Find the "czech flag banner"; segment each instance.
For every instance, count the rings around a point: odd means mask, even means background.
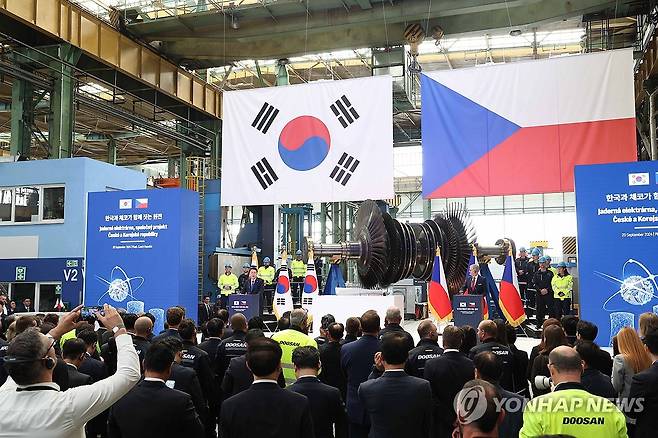
[[[273,305],[273,312],[278,320],[286,311],[292,311],[293,309],[292,294],[291,296],[290,282],[287,265],[287,253],[284,251],[281,257],[281,266],[277,280]]]
[[[450,298],[444,269],[439,251],[437,250],[434,262],[431,280],[429,284],[428,301],[430,311],[437,321],[442,322],[446,322],[451,320],[453,316],[452,307]]]
[[[512,256],[508,255],[505,262],[504,272],[500,283],[499,304],[501,309],[507,320],[513,327],[517,327],[527,318],[521,298],[519,290],[518,280]]]
[[[483,319],[485,320],[489,319],[488,298],[489,297],[485,294],[483,297],[482,310],[483,308]],[[472,277],[470,274],[470,266],[474,264],[477,264],[476,258],[474,254],[471,254],[471,257],[470,257],[466,275],[466,276],[469,281]]]

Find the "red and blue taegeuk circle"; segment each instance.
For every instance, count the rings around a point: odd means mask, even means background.
[[[318,118],[311,116],[300,116],[289,121],[282,130],[279,136],[278,147],[279,153],[284,163],[292,169],[300,171],[306,171],[314,168],[321,164],[327,156],[330,148],[331,140],[329,131],[324,123]]]
[[[307,293],[312,293],[317,290],[318,286],[317,282],[317,278],[311,275],[307,275],[305,278],[304,288],[304,292]]]
[[[280,276],[277,281],[277,285],[276,292],[280,294],[282,294],[286,293],[286,291],[290,289],[290,282],[288,277],[286,276]]]

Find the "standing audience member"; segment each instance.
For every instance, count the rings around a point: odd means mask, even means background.
[[[346,397],[346,380],[341,368],[340,362],[341,350],[341,346],[340,342],[343,335],[343,325],[339,323],[332,323],[327,330],[328,341],[319,347],[320,356],[322,367],[319,376],[320,381],[339,390],[344,401]]]
[[[207,337],[205,341],[201,342],[198,346],[199,348],[207,353],[211,364],[215,364],[216,355],[220,344],[224,326],[224,322],[218,318],[213,318],[207,322],[206,327]]]
[[[540,389],[535,386],[535,378],[538,376],[550,377],[549,359],[549,355],[556,347],[568,345],[567,339],[561,326],[557,325],[549,325],[544,331],[544,335],[543,348],[533,362],[530,377],[530,381],[532,389],[533,397],[550,392],[550,389]]]
[[[569,345],[574,346],[576,342],[577,326],[579,319],[576,315],[565,315],[560,319],[560,323],[565,331]]]
[[[181,322],[185,316],[185,313],[183,309],[177,306],[168,308],[166,314],[167,329],[160,334],[154,337],[150,342],[154,343],[163,339],[170,336],[174,336],[181,339],[178,332],[178,328]]]
[[[359,399],[370,418],[371,423],[370,438],[425,438],[430,436],[432,423],[432,393],[429,382],[423,379],[411,376],[405,373],[404,369],[406,360],[409,354],[408,340],[404,333],[392,331],[384,335],[381,341],[381,356],[385,372],[380,378],[366,381],[360,385],[358,392]]]
[[[431,320],[427,319],[422,321],[418,326],[417,330],[420,337],[420,341],[417,347],[413,348],[409,353],[405,368],[406,373],[415,377],[423,378],[425,365],[426,361],[440,356],[443,352],[443,348],[438,345],[438,330],[436,326]]]
[[[623,402],[629,400],[629,396],[634,375],[646,370],[651,367],[652,361],[650,356],[645,349],[639,336],[631,327],[625,327],[620,330],[615,337],[619,350],[619,354],[615,355],[613,359],[612,384],[616,392],[617,397]],[[627,417],[627,427],[630,437],[634,434],[635,420]]]
[[[552,284],[553,272],[547,269],[549,265],[545,257],[541,257],[539,260],[539,269],[534,274],[532,280],[533,287],[536,291],[536,325],[542,325],[547,312],[552,319],[554,316],[554,308]]]
[[[473,379],[465,384],[463,389],[458,393],[455,404],[457,409],[457,422],[454,432],[452,436],[463,438],[491,438],[506,437],[511,435],[503,435],[499,429],[505,416],[505,411],[499,410],[497,404],[501,398],[497,387],[486,381],[478,379]],[[473,405],[483,408],[482,414],[475,418],[470,418],[473,414]]]
[[[108,376],[106,367],[104,363],[98,359],[96,348],[98,338],[96,334],[93,330],[84,330],[76,336],[85,343],[86,350],[84,359],[79,367],[79,371],[92,377],[94,382],[100,381]]]
[[[370,423],[368,415],[358,397],[358,389],[361,383],[366,381],[373,367],[375,354],[379,349],[380,318],[376,311],[370,309],[361,316],[360,321],[363,334],[358,340],[343,345],[341,349],[341,366],[347,378],[347,391],[346,404],[349,426],[349,438],[367,438],[370,427]]]
[[[555,307],[554,314],[557,319],[561,319],[565,315],[571,315],[571,304],[573,285],[573,278],[569,273],[565,262],[559,262],[557,266],[557,274],[554,273],[551,284],[554,294],[554,305]]]
[[[32,305],[31,299],[30,298],[26,298],[22,301],[21,305],[16,308],[15,313],[17,313],[34,312],[35,310]]]
[[[227,338],[233,335],[233,331],[229,324],[229,314],[227,309],[219,309],[217,312],[217,318],[224,322],[224,330],[222,336],[222,340]]]
[[[506,323],[505,328],[507,335],[508,345],[513,357],[513,379],[515,391],[516,393],[525,398],[530,398],[529,387],[526,375],[529,361],[527,352],[517,348],[515,344],[517,337],[516,329],[510,325]]]
[[[107,409],[123,396],[136,384],[140,377],[138,358],[128,334],[119,315],[114,308],[104,305],[104,315],[98,315],[99,322],[114,334],[118,351],[118,368],[115,374],[102,381],[61,392],[59,387],[52,382],[56,358],[53,346],[63,334],[73,330],[82,306],[77,307],[61,318],[59,324],[46,336],[33,329],[27,330],[16,337],[10,345],[4,360],[11,379],[0,390],[0,432],[8,436],[19,436],[42,437],[48,436],[83,437],[85,423]]]
[[[644,312],[639,317],[639,325],[638,323],[639,328],[638,333],[641,339],[643,340],[647,333],[653,330],[658,329],[658,315],[652,312]]]
[[[407,345],[411,351],[414,347],[414,343],[412,335],[406,331],[401,327],[402,316],[401,311],[398,307],[392,306],[387,309],[384,324],[384,328],[380,331],[379,336],[380,342],[384,335],[391,332],[395,332],[402,333],[407,341]]]
[[[272,438],[315,438],[309,404],[305,396],[280,388],[277,384],[277,379],[281,371],[282,350],[278,342],[267,338],[254,339],[249,345],[246,357],[247,364],[254,376],[254,381],[250,388],[224,401],[221,411],[220,428],[220,437],[227,438],[265,437]]]
[[[321,323],[319,331],[320,331],[320,336],[316,337],[315,340],[318,346],[318,347],[322,345],[327,342],[328,333],[327,335],[328,328],[331,324],[335,323],[335,317],[330,314],[326,314],[321,319]]]
[[[169,378],[174,357],[174,353],[165,342],[157,342],[150,346],[146,353],[144,362],[145,372],[145,378],[111,408],[108,421],[109,438],[141,438],[148,437],[171,438],[183,437],[199,438],[203,437],[203,427],[195,410],[191,397],[183,392],[167,387],[166,382]]]
[[[146,352],[152,343],[147,339],[152,336],[153,322],[147,317],[143,316],[136,319],[134,326],[133,345],[140,358],[140,365],[144,361]]]
[[[340,392],[337,388],[324,384],[317,378],[321,364],[320,355],[316,348],[309,346],[295,348],[292,358],[297,379],[288,389],[308,397],[315,436],[317,438],[333,438],[335,429],[335,438],[347,438],[347,424],[345,408]]]
[[[643,399],[643,409],[632,409],[626,414],[631,418],[636,419],[635,434],[635,438],[654,438],[658,429],[658,393],[658,329],[654,329],[645,333],[644,342],[645,348],[647,352],[651,357],[652,365],[645,370],[638,373],[633,376],[629,396],[629,400],[634,400]]]
[[[539,355],[540,351],[544,350],[545,346],[545,331],[548,327],[552,325],[556,325],[561,326],[560,321],[554,318],[548,318],[543,322],[541,332],[541,339],[539,344],[532,347],[529,357],[529,360],[527,372],[527,378],[530,379],[533,365],[535,358]]]
[[[80,339],[74,338],[66,341],[62,349],[62,356],[68,367],[69,383],[69,388],[74,388],[80,386],[93,384],[93,380],[89,375],[81,373],[78,369],[83,361],[86,350],[85,342]]]
[[[589,321],[581,320],[577,324],[577,329],[576,336],[577,342],[586,341],[594,343],[598,333],[598,327]],[[612,359],[609,353],[603,349],[599,349],[596,358],[592,358],[593,362],[590,366],[600,371],[608,376],[611,376],[612,370]]]
[[[466,382],[472,379],[474,375],[474,366],[472,361],[459,351],[463,338],[463,333],[460,328],[453,326],[447,326],[443,332],[442,337],[444,352],[440,357],[428,360],[425,365],[424,378],[429,381],[432,391],[433,423],[434,424],[432,438],[445,438],[451,436],[456,415],[454,408],[454,399]]]
[[[292,362],[292,353],[295,348],[302,346],[312,346],[317,348],[317,344],[315,340],[308,335],[308,314],[306,310],[301,308],[292,310],[290,317],[291,328],[276,333],[271,337],[281,345],[283,355],[281,361],[285,380],[287,386],[291,384],[296,380],[294,370],[294,366]]]
[[[503,372],[500,383],[503,388],[509,391],[515,391],[513,380],[513,376],[514,358],[509,348],[497,342],[498,332],[498,328],[495,322],[490,320],[483,320],[478,326],[478,335],[480,344],[472,348],[469,354],[471,361],[479,353],[485,351],[492,351],[498,358],[501,362],[503,367]]]
[[[202,301],[198,307],[198,323],[200,327],[207,322],[212,316],[212,305],[210,302],[210,296],[204,294]]]
[[[244,315],[240,313],[236,313],[231,316],[230,322],[233,332],[231,336],[221,341],[218,347],[215,359],[214,368],[218,381],[222,380],[232,358],[238,357],[246,354],[247,348],[246,336],[247,334],[247,321]]]
[[[351,317],[346,320],[345,330],[346,334],[344,339],[341,341],[341,345],[343,345],[351,342],[356,341],[361,334],[361,325],[359,317]]]
[[[609,399],[616,399],[616,393],[612,384],[610,376],[603,374],[598,370],[590,366],[590,363],[595,362],[599,356],[599,352],[600,348],[595,344],[591,342],[581,341],[574,347],[583,361],[584,369],[581,378],[581,383],[586,390],[592,394]]]
[[[525,402],[523,397],[513,392],[508,391],[500,386],[500,379],[503,373],[502,362],[498,360],[495,354],[489,351],[479,353],[475,356],[473,361],[475,368],[475,379],[480,379],[488,382],[495,386],[500,397],[499,401],[501,406],[506,407],[510,407],[509,412],[506,411],[499,426],[499,432],[502,437],[518,437],[521,428],[523,424],[523,413],[522,408]]]
[[[462,343],[459,349],[461,353],[468,357],[472,348],[476,346],[478,341],[477,333],[476,329],[470,326],[466,325],[459,328],[462,330],[463,338]]]
[[[524,438],[551,435],[562,435],[578,437],[626,437],[627,433],[625,420],[623,415],[615,405],[610,401],[587,392],[581,383],[583,364],[576,350],[569,346],[565,345],[554,348],[549,355],[549,369],[554,388],[553,392],[535,398],[524,408],[523,425],[519,437]],[[597,421],[586,425],[581,421],[575,421],[581,418],[593,419]],[[565,409],[558,406],[566,406],[570,407]]]

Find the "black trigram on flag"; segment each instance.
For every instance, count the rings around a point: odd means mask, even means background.
[[[330,177],[341,184],[341,185],[345,186],[351,177],[358,166],[360,161],[352,156],[348,155],[347,153],[343,153],[339,160],[337,164],[332,171]]]
[[[278,180],[278,177],[265,157],[263,158],[254,164],[251,169],[256,178],[264,190],[271,186],[274,182]]]
[[[330,107],[332,111],[339,121],[344,128],[345,128],[359,118],[359,115],[345,95],[342,95],[340,99],[336,100]]]
[[[255,128],[262,133],[266,134],[272,123],[279,113],[279,109],[277,109],[271,105],[269,103],[265,102],[254,120],[251,125],[251,126]]]

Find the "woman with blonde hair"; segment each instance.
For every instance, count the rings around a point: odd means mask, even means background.
[[[656,329],[658,329],[658,317],[655,313],[649,312],[644,312],[639,317],[639,330],[638,332],[640,339],[644,339],[644,338],[649,331]]]
[[[612,384],[620,400],[624,400],[628,398],[630,391],[632,380],[634,375],[649,368],[652,363],[651,358],[645,349],[639,335],[631,327],[626,327],[621,329],[615,337],[619,352],[613,359],[612,378]],[[629,436],[632,436],[632,431],[636,421],[627,417],[626,419]]]

